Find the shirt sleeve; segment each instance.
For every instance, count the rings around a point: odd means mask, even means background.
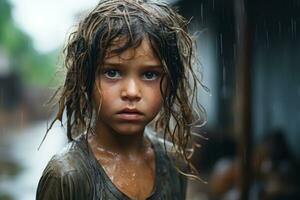
[[[44,171],[42,176],[39,181],[37,190],[36,195],[36,200],[74,200],[89,199],[89,184],[85,181],[81,174],[81,170],[69,170],[64,166],[57,166],[57,163],[50,162]]]
[[[49,175],[51,174],[47,174],[42,176],[39,182],[37,191],[36,196],[36,200],[48,200],[52,199],[54,200],[63,199],[62,196],[62,192],[59,190],[61,189],[60,182],[59,178]]]
[[[39,182],[36,195],[36,200],[72,200],[85,199],[80,197],[84,196],[83,191],[80,187],[78,188],[79,183],[78,182],[76,177],[72,172],[61,175],[58,174],[53,171],[49,171],[44,173]],[[76,190],[76,194],[75,196],[75,192]]]

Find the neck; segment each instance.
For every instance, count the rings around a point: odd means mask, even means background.
[[[140,151],[146,148],[145,147],[144,128],[142,131],[132,134],[128,135],[124,134],[120,134],[109,128],[100,123],[97,123],[94,130],[94,135],[89,139],[92,146],[92,148],[101,148],[111,152],[113,152],[120,155],[129,156],[139,155],[144,151]]]

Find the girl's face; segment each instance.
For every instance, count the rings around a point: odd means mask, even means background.
[[[101,100],[101,106],[97,123],[98,128],[100,126],[101,130],[108,130],[120,134],[134,134],[143,132],[145,127],[157,114],[160,110],[162,105],[162,98],[160,88],[160,83],[163,75],[163,71],[161,63],[151,47],[149,39],[145,37],[137,48],[130,48],[119,54],[115,54],[108,52],[105,58],[100,72],[96,77],[93,93],[93,99],[97,108],[99,108]],[[114,45],[110,48],[112,50],[118,48],[122,41],[118,44]],[[165,84],[163,80],[163,89]]]

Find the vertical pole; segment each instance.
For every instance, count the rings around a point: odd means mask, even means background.
[[[240,199],[243,200],[248,200],[249,196],[249,189],[251,185],[251,176],[252,172],[251,167],[251,153],[252,139],[251,132],[252,134],[251,125],[251,34],[249,26],[245,4],[245,0],[234,0],[235,11],[236,39],[237,45],[236,64],[236,76],[235,74],[236,82],[236,95],[235,99],[236,103],[235,128],[236,133],[238,137],[239,162],[239,166],[241,171],[238,182],[240,189],[241,194]]]

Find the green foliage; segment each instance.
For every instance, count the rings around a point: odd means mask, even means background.
[[[8,54],[11,61],[13,70],[18,73],[25,84],[43,86],[48,86],[50,80],[53,78],[55,70],[55,64],[57,56],[57,52],[46,54],[41,54],[36,51],[33,47],[32,41],[30,37],[19,29],[15,24],[12,18],[11,13],[11,7],[7,0],[0,0],[0,47],[5,49]]]
[[[51,54],[43,55],[41,55],[35,52],[35,53],[29,51],[28,53],[23,54],[21,59],[20,60],[19,71],[20,71],[22,75],[23,81],[31,85],[47,86],[53,77],[55,70],[55,56]]]

